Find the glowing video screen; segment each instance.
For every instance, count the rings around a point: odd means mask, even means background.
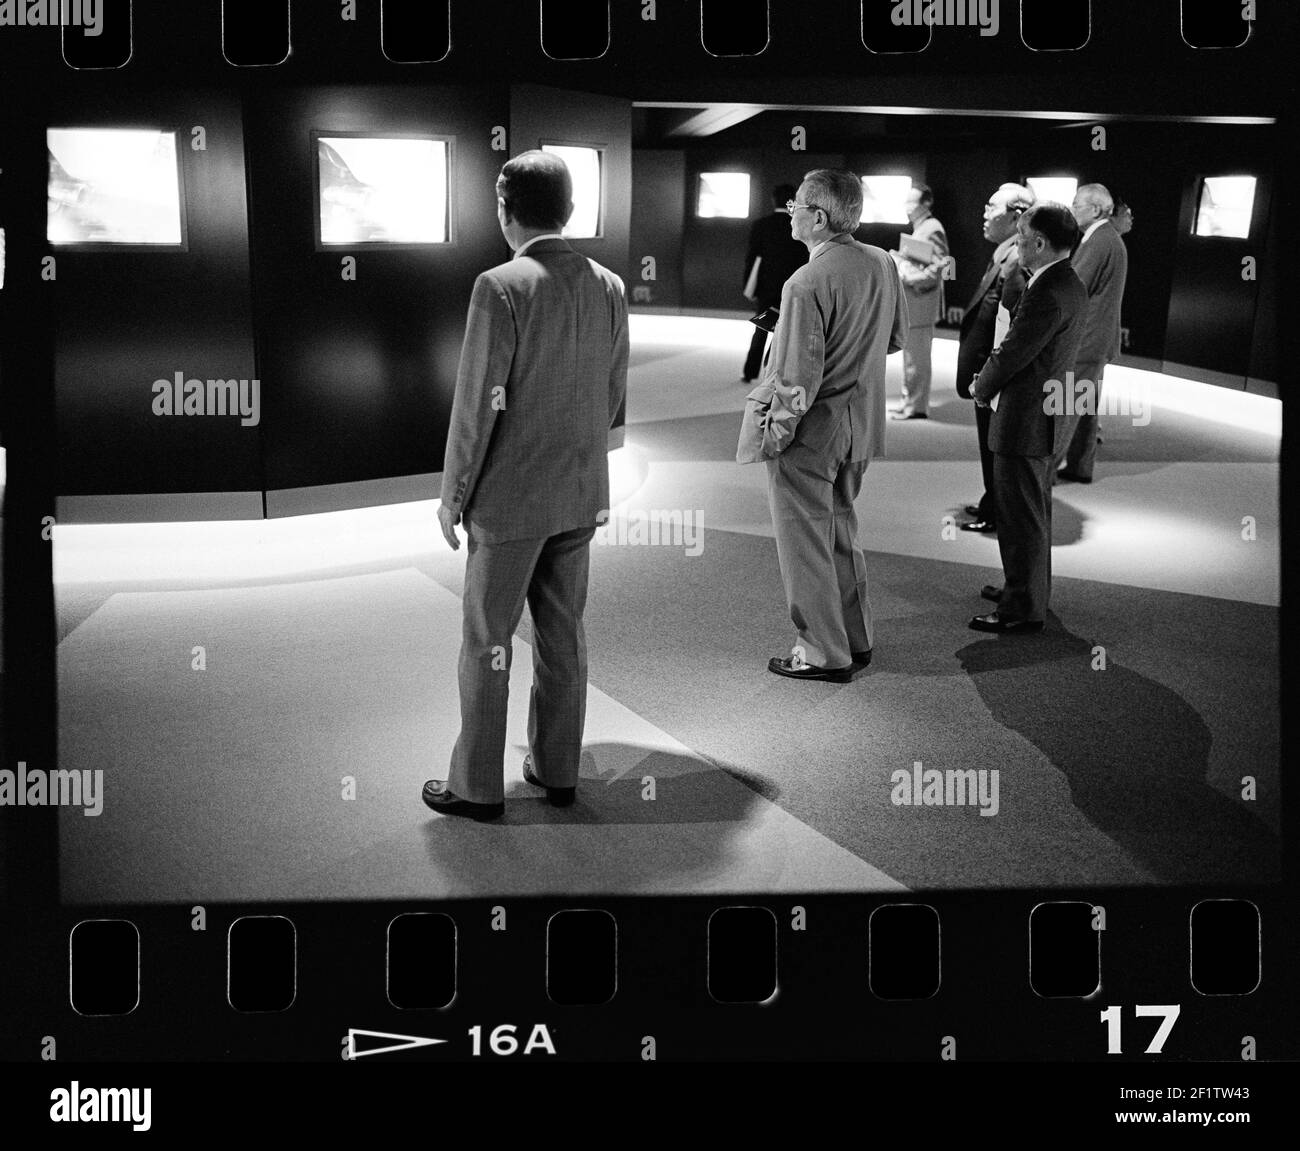
[[[592,147],[544,144],[541,150],[557,156],[565,162],[572,179],[574,210],[562,233],[567,238],[593,238],[601,235],[602,172],[601,151]]]
[[[395,137],[333,136],[317,135],[320,244],[327,245],[390,244],[436,244],[448,241],[448,143],[445,139]]]
[[[47,195],[47,240],[52,244],[100,244],[178,246],[183,245],[182,202],[176,138],[175,132],[134,129],[71,129],[47,129],[49,172]]]
[[[905,202],[907,195],[913,185],[911,176],[883,175],[862,177],[863,201],[860,223],[908,224],[908,219]]]
[[[1078,178],[1068,177],[1028,177],[1025,184],[1035,193],[1036,202],[1054,202],[1068,207],[1071,206],[1078,186]]]
[[[1256,178],[1252,176],[1205,177],[1202,184],[1195,224],[1195,236],[1219,236],[1237,238],[1249,238],[1256,184]]]
[[[723,172],[719,173],[700,173],[699,180],[696,215],[702,218],[745,218],[749,217],[750,191],[750,177],[748,173]]]

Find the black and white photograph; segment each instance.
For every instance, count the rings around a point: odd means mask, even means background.
[[[1294,855],[1283,805],[1283,411],[1294,97],[1285,75],[1296,20],[1278,3],[944,0],[464,0],[0,4],[0,485],[4,498],[0,854],[7,964],[21,966],[8,1061],[99,1060],[526,1060],[1227,1061],[1233,1089],[1245,1063],[1294,1059]],[[1245,1096],[1196,1100],[1193,1077],[1165,1073],[1186,1094],[1132,1104],[1179,1117],[1250,1109]],[[49,1123],[102,1107],[74,1083]],[[1099,1085],[1091,1102],[1100,1132],[1124,1123]],[[207,980],[191,1023],[180,1006]]]

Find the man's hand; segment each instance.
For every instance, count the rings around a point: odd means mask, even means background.
[[[440,504],[438,511],[438,519],[444,537],[452,550],[458,550],[460,546],[460,541],[455,532],[454,528],[461,518],[459,513],[453,511],[446,506]]]

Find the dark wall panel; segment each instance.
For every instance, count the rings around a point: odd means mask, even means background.
[[[263,381],[266,481],[268,490],[438,472],[441,467],[468,301],[476,274],[510,256],[497,224],[494,183],[503,155],[491,149],[492,129],[510,121],[506,86],[425,86],[418,87],[311,88],[250,97],[247,118],[258,357]],[[454,137],[449,160],[451,243],[417,248],[315,250],[314,131],[436,134]],[[344,255],[356,257],[358,278],[351,283],[340,276]]]
[[[1175,364],[1188,364],[1241,377],[1243,388],[1251,367],[1260,282],[1242,279],[1242,260],[1251,255],[1263,264],[1271,182],[1261,171],[1203,169],[1187,182],[1173,260],[1174,272],[1164,359]],[[1254,175],[1258,177],[1250,238],[1199,237],[1192,234],[1202,175]]]
[[[684,204],[683,195],[685,159],[681,151],[638,149],[633,154],[632,216],[630,250],[632,278],[629,282],[631,302],[654,306],[675,307],[682,305]],[[640,273],[641,259],[648,256],[654,258],[656,279],[652,282],[642,281]]]
[[[58,278],[46,286],[57,315],[55,390],[59,436],[58,490],[61,495],[255,491],[261,488],[260,443],[266,424],[265,387],[258,425],[243,425],[238,417],[227,415],[154,415],[152,383],[182,372],[186,378],[255,379],[251,325],[243,140],[238,99],[226,93],[168,92],[147,96],[87,88],[50,111],[51,127],[148,128],[176,131],[186,210],[188,250],[52,249]],[[206,149],[193,150],[191,129],[202,127]],[[44,156],[31,159],[44,168]]]
[[[603,235],[598,238],[573,240],[573,247],[611,269],[631,285],[628,260],[632,186],[631,105],[629,99],[574,92],[535,85],[515,85],[511,90],[509,150],[511,155],[539,147],[544,143],[600,147],[603,151],[604,176]]]

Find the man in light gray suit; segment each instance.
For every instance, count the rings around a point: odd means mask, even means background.
[[[858,545],[854,503],[868,462],[884,448],[886,355],[903,349],[908,331],[907,307],[895,266],[887,253],[851,238],[861,215],[862,184],[853,172],[819,169],[806,174],[791,210],[791,232],[809,248],[809,260],[786,281],[762,381],[750,394],[738,461],[767,460],[770,504],[781,574],[797,639],[791,656],[771,658],[768,670],[790,678],[847,682],[856,669],[869,664],[874,640],[864,557]]]
[[[1127,273],[1127,250],[1118,230],[1110,224],[1115,204],[1107,187],[1096,183],[1079,186],[1070,209],[1083,236],[1071,262],[1088,295],[1086,324],[1073,374],[1076,390],[1084,380],[1092,382],[1090,392],[1077,394],[1088,396],[1086,409],[1067,416],[1066,448],[1055,457],[1053,478],[1091,484],[1094,471],[1102,380],[1106,366],[1118,356],[1121,343],[1121,308]]]
[[[942,224],[932,213],[934,195],[927,185],[916,185],[908,193],[905,206],[912,229],[911,236],[932,246],[933,258],[924,265],[901,255],[895,258],[906,295],[910,326],[905,347],[902,398],[900,405],[890,411],[890,419],[927,419],[932,377],[932,348],[936,325],[944,314],[943,273],[949,262],[948,240]]]
[[[463,599],[463,639],[458,668],[462,729],[453,751],[449,779],[427,781],[421,797],[434,811],[491,820],[504,812],[503,766],[512,639],[526,600],[534,623],[533,668],[524,777],[558,806],[574,801],[588,689],[584,622],[590,541],[609,504],[607,435],[626,395],[628,324],[624,285],[617,275],[573,250],[560,234],[573,210],[571,176],[558,156],[531,150],[505,163],[497,182],[498,220],[515,258],[478,276],[471,298],[445,456],[439,522],[450,547],[460,547],[454,526],[463,517],[468,543]]]

